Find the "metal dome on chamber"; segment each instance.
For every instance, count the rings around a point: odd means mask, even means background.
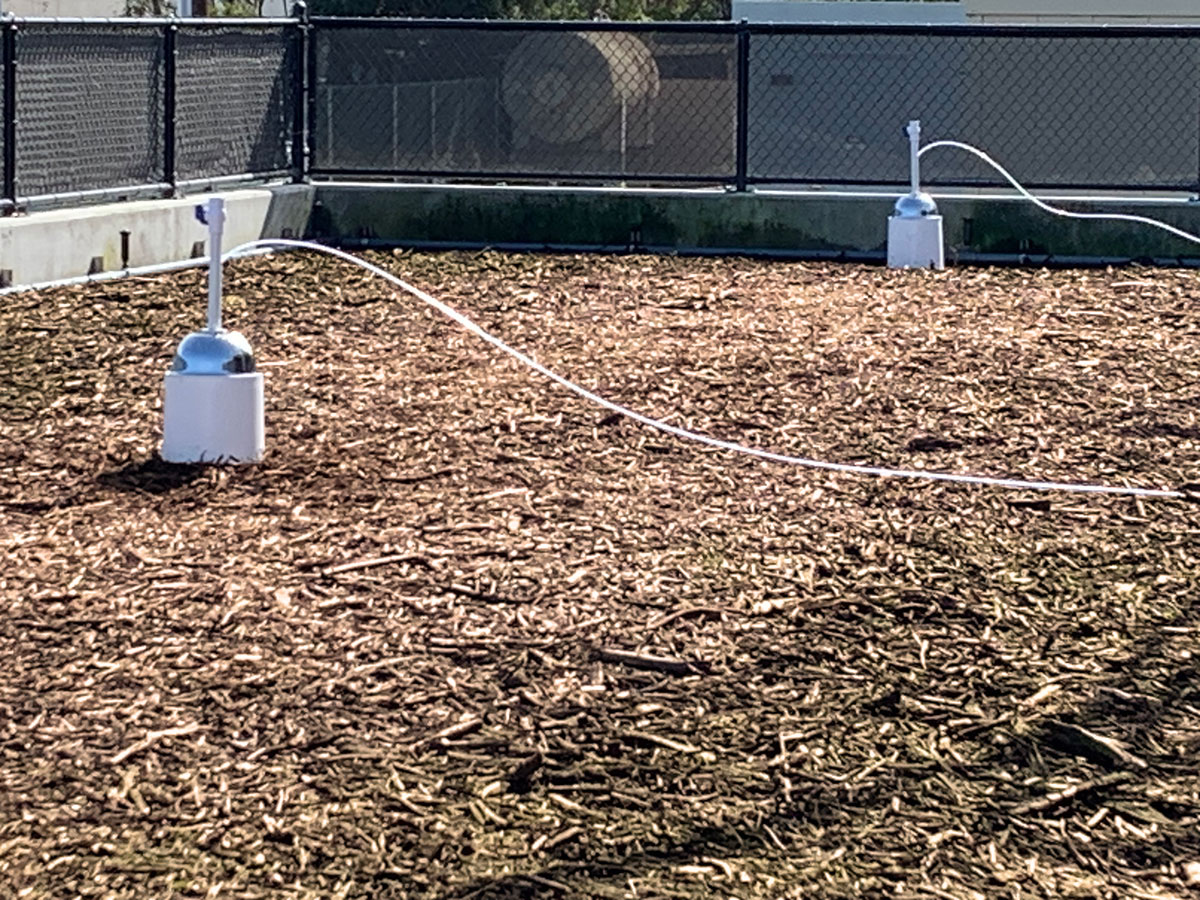
[[[937,215],[938,211],[936,203],[930,194],[918,191],[914,191],[900,197],[896,202],[894,208],[894,215],[903,218],[918,218]]]
[[[171,371],[191,375],[219,375],[251,373],[255,371],[255,358],[249,343],[240,332],[223,330],[218,332],[203,331],[191,333],[180,343],[173,360]]]

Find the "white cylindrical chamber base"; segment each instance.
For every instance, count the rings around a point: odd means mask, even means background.
[[[905,217],[892,215],[888,221],[887,264],[889,268],[926,268],[941,269],[945,268],[944,253],[943,219],[940,215],[930,215],[918,217]]]
[[[264,384],[262,374],[258,372],[220,375],[191,375],[170,371],[164,378],[164,430],[161,457],[171,463],[209,463],[230,464],[260,462],[265,449],[264,424]]]

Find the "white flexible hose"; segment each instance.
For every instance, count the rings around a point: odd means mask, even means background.
[[[1158,220],[1134,214],[1119,213],[1075,212],[1051,205],[1031,193],[1022,185],[999,163],[985,152],[971,145],[951,140],[940,140],[927,144],[919,150],[918,157],[924,156],[929,151],[940,148],[951,148],[958,149],[976,156],[996,170],[1025,198],[1044,211],[1052,215],[1071,219],[1120,221],[1151,226],[1193,243],[1200,244],[1200,237]]]
[[[288,239],[262,239],[243,244],[224,254],[225,261],[264,247],[312,250],[352,263],[384,279],[438,311],[481,339],[562,387],[603,408],[675,437],[700,443],[719,449],[775,462],[850,474],[947,482],[1014,489],[1119,495],[1149,498],[1181,498],[1185,496],[1181,491],[1108,485],[1035,481],[912,470],[830,462],[776,453],[716,438],[675,426],[642,414],[600,396],[554,372],[492,334],[461,313],[382,268],[341,250],[310,242]]]

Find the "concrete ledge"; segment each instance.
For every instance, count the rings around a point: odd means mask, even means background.
[[[887,220],[897,194],[885,191],[767,191],[738,193],[717,189],[578,188],[324,183],[227,190],[226,248],[260,237],[307,236],[345,246],[387,246],[582,251],[636,251],[693,254],[739,254],[885,261]],[[129,231],[128,267],[151,266],[204,255],[207,230],[194,219],[194,205],[209,194],[184,199],[128,202],[88,208],[56,210],[0,219],[0,284],[27,285],[122,270],[121,231]],[[944,221],[948,262],[1081,265],[1141,261],[1170,265],[1200,266],[1200,246],[1136,223],[1069,220],[1049,215],[1019,197],[985,193],[935,194]],[[1183,197],[1058,198],[1054,201],[1081,211],[1119,212],[1158,218],[1189,232],[1200,233],[1200,205]]]
[[[421,248],[490,246],[500,249],[615,250],[691,253],[739,253],[802,257],[835,257],[881,261],[885,260],[887,219],[898,194],[882,191],[761,191],[742,194],[712,189],[690,190],[462,186],[318,183],[309,233],[315,238],[348,246],[391,245]],[[1123,222],[1081,221],[1051,216],[1016,196],[981,193],[959,193],[936,196],[944,219],[949,263],[976,261],[1045,264],[1125,263],[1144,260],[1171,265],[1200,265],[1200,246],[1148,227]],[[1142,198],[1114,196],[1099,198],[1066,197],[1053,200],[1075,210],[1131,213],[1161,219],[1184,230],[1200,233],[1200,205],[1181,197]]]
[[[124,202],[84,208],[51,210],[0,219],[0,281],[11,285],[34,284],[122,269],[121,231],[129,232],[127,267],[139,267],[188,259],[206,253],[207,228],[194,219],[194,206],[213,194],[202,194],[187,198]],[[225,249],[261,237],[301,236],[306,231],[314,193],[309,185],[284,185],[217,192],[227,202],[227,225],[224,236]]]

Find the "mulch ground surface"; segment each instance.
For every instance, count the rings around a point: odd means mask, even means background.
[[[6,297],[0,307],[0,897],[22,898],[925,898],[1194,897],[1200,878],[1200,508],[1192,502],[1030,492],[847,476],[764,462],[676,440],[598,409],[528,371],[370,275],[322,257],[288,255],[230,265],[226,321],[250,338],[267,378],[268,455],[260,466],[171,467],[158,460],[162,378],[178,340],[202,323],[203,271]],[[1200,274],[1155,270],[894,272],[857,266],[637,257],[373,254],[372,259],[446,300],[551,367],[609,398],[686,427],[771,450],[827,459],[1006,476],[1175,488],[1200,479]]]

